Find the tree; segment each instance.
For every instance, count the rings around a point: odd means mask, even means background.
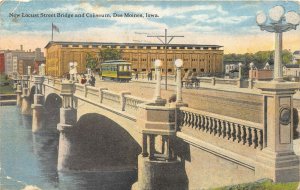
[[[282,53],[282,62],[285,66],[285,64],[289,64],[292,63],[293,55],[289,50],[283,50]]]
[[[90,68],[91,70],[95,70],[95,69],[97,65],[97,60],[94,56],[89,53],[87,53],[86,58],[86,68]]]
[[[121,54],[122,54],[121,50],[108,48],[106,49],[101,49],[100,53],[99,54],[102,60],[102,61],[113,60],[120,60],[121,58]]]

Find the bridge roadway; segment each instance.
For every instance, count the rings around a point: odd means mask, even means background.
[[[182,92],[183,100],[190,108],[212,112],[218,114],[224,114],[224,111],[228,115],[236,118],[243,119],[255,122],[262,122],[262,105],[262,101],[263,97],[258,89],[239,88],[228,85],[224,85],[214,86],[205,83],[201,83],[199,88],[195,89],[191,89],[183,88]],[[154,95],[155,87],[155,81],[139,80],[134,80],[127,83],[121,83],[109,81],[98,80],[96,82],[96,87],[103,87],[107,88],[112,91],[116,92],[127,91],[131,92],[131,95],[144,98],[145,99],[153,99]],[[176,94],[176,86],[172,80],[170,80],[168,86],[168,90],[165,90],[165,86],[162,80],[161,91],[161,97],[168,100],[173,94]],[[237,110],[243,110],[240,112]]]

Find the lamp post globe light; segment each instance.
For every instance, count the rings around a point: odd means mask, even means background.
[[[295,29],[295,31],[297,27],[300,23],[300,18],[299,14],[293,11],[290,11],[286,13],[284,7],[277,5],[270,9],[268,17],[267,16],[264,12],[259,12],[256,16],[256,22],[262,31],[263,30],[270,32],[275,33],[275,48],[274,69],[274,75],[273,80],[276,81],[283,81],[282,72],[282,33],[290,30]]]
[[[177,78],[176,80],[177,86],[176,101],[176,103],[182,103],[182,86],[181,75],[181,71],[183,64],[183,63],[182,59],[176,59],[175,62],[176,69],[177,75],[176,73]]]

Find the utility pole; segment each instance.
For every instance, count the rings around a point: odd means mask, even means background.
[[[147,37],[155,37],[164,45],[165,53],[165,61],[164,59],[165,67],[165,90],[167,90],[167,80],[168,66],[167,55],[167,51],[168,43],[169,45],[171,41],[176,37],[185,37],[183,36],[178,36],[172,35],[168,36],[167,33],[167,29],[165,29],[165,35],[147,35]],[[163,38],[164,38],[164,40],[160,39]],[[167,39],[170,38],[169,40]],[[159,80],[161,79],[156,79]]]

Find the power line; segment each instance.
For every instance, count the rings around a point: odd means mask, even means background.
[[[165,90],[167,90],[167,80],[168,69],[167,52],[168,43],[169,45],[170,43],[174,38],[179,37],[183,37],[185,36],[169,35],[167,33],[167,29],[165,29],[165,34],[163,35],[147,35],[147,37],[155,37],[164,45],[165,51],[165,62],[164,60],[165,66]],[[162,39],[163,38],[165,39]]]

